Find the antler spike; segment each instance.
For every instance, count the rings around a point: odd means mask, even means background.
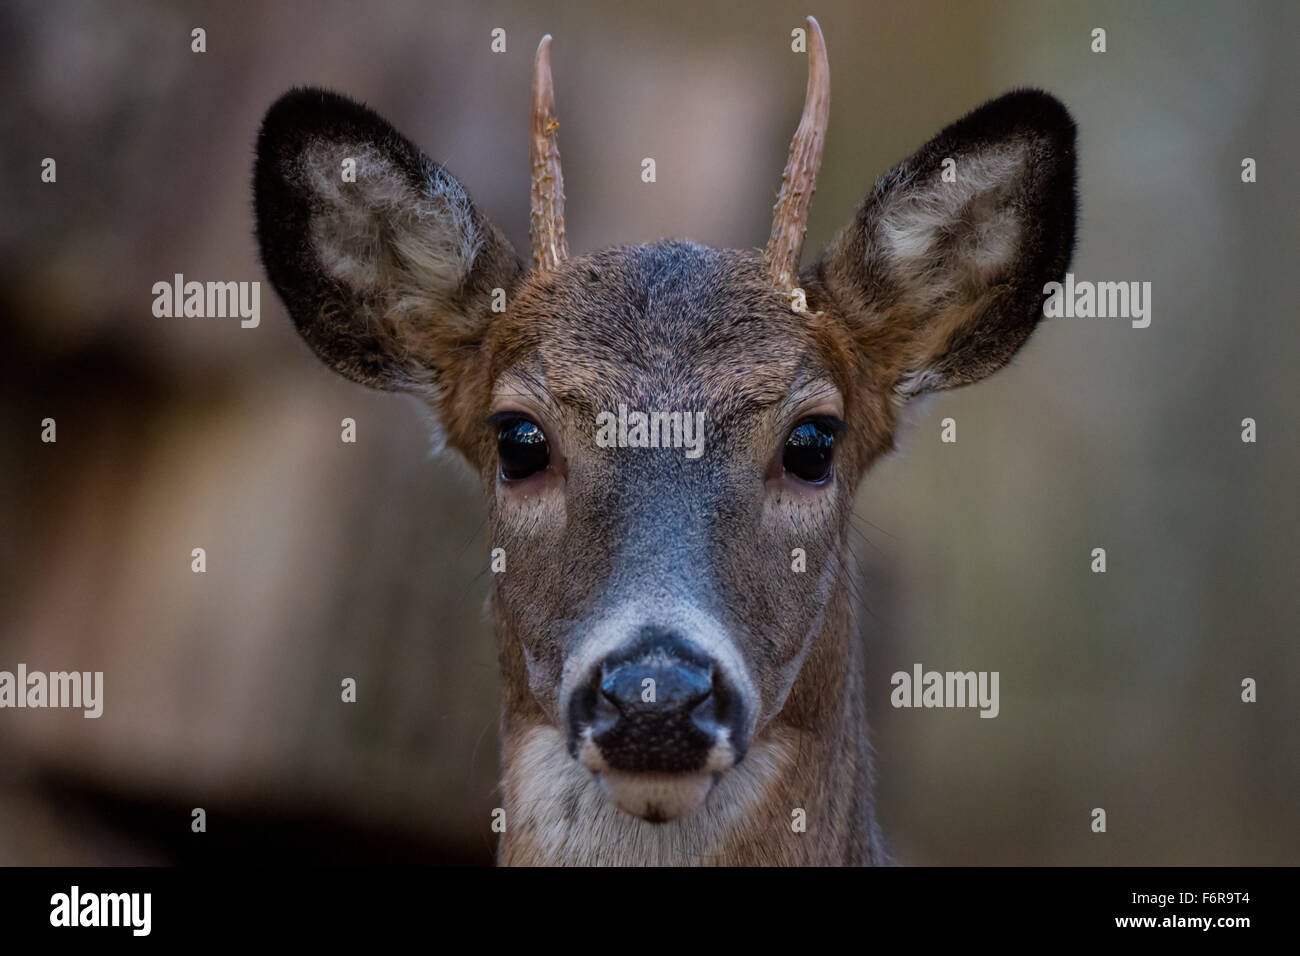
[[[809,70],[803,114],[793,137],[778,199],[775,206],[771,235],[763,256],[764,269],[772,282],[781,291],[791,295],[793,303],[798,306],[803,298],[796,288],[796,277],[806,229],[809,208],[821,162],[829,114],[829,64],[823,35],[816,19],[807,16]]]
[[[564,222],[564,188],[556,132],[559,124],[555,116],[554,90],[550,65],[551,36],[547,34],[542,39],[537,50],[532,90],[531,139],[530,149],[531,169],[530,235],[534,270],[549,271],[568,256]]]

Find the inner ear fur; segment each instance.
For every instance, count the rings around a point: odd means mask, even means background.
[[[428,158],[375,112],[343,96],[317,89],[298,89],[285,94],[268,110],[258,138],[254,180],[256,231],[264,267],[303,338],[324,362],[351,380],[376,388],[438,394],[467,348],[479,341],[490,319],[493,289],[512,290],[522,273],[520,261],[503,234],[480,214],[464,188],[445,168]],[[355,181],[345,180],[345,167],[354,164]]]
[[[895,395],[902,399],[979,380],[1005,365],[1030,335],[1042,315],[1043,285],[1061,279],[1074,250],[1076,210],[1075,124],[1062,103],[1044,92],[1024,89],[992,100],[949,126],[878,181],[849,224],[835,238],[803,278],[848,320],[853,337]]]

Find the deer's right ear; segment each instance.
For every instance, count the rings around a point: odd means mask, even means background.
[[[521,275],[520,262],[505,237],[481,216],[460,184],[374,112],[342,96],[313,88],[286,93],[267,113],[258,139],[254,183],[256,230],[265,269],[302,336],[324,362],[352,380],[376,388],[411,391],[436,397],[448,388],[458,362],[478,344],[492,316],[493,298],[502,301]]]

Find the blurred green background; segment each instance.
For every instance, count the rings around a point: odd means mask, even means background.
[[[1065,100],[1079,122],[1082,219],[1074,272],[1080,279],[1152,282],[1153,323],[1063,319],[1044,323],[1013,366],[982,385],[938,396],[911,411],[899,450],[867,479],[855,518],[881,822],[901,863],[1286,864],[1298,863],[1297,375],[1297,4],[1289,3],[666,2],[644,5],[457,2],[315,3],[7,2],[0,13],[0,73],[8,102],[0,118],[0,314],[3,318],[0,502],[0,668],[104,670],[106,713],[0,711],[0,863],[116,863],[218,859],[484,863],[492,859],[498,693],[494,641],[485,613],[487,544],[477,483],[457,459],[431,455],[427,414],[409,400],[368,392],[328,373],[298,340],[268,283],[257,330],[230,320],[154,318],[151,285],[178,272],[199,280],[259,280],[248,186],[254,136],[265,108],[290,85],[323,84],[368,102],[466,183],[481,209],[526,251],[530,58],[541,34],[551,32],[572,250],[679,235],[718,246],[760,247],[803,93],[806,59],[789,51],[789,32],[813,12],[826,32],[832,67],[832,122],[805,252],[815,256],[881,174],[966,110],[1017,85],[1042,86]],[[891,709],[889,675],[918,663],[940,670],[1000,670],[1002,714]],[[357,678],[359,703],[339,705],[339,681]],[[208,809],[209,833],[190,834],[190,808]],[[358,444],[338,441],[343,416],[358,420]],[[1108,809],[1108,833],[1090,833],[1091,808]],[[1241,678],[1259,681],[1259,703],[1240,702]],[[1088,571],[1093,547],[1107,548],[1108,573]],[[958,443],[939,443],[942,418],[957,419]],[[207,574],[190,572],[191,548],[207,549]],[[57,419],[58,444],[38,440],[45,416]],[[1239,441],[1244,416],[1258,421],[1258,443]],[[39,182],[45,156],[57,158],[57,184]],[[1241,183],[1240,161],[1256,158],[1259,182]],[[1092,28],[1107,29],[1107,53],[1090,52]],[[640,182],[644,156],[656,158],[658,183]],[[489,52],[492,28],[507,30],[507,52]],[[192,28],[206,29],[207,53],[190,52]]]

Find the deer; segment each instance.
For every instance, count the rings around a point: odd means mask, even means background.
[[[500,667],[501,831],[496,854],[500,865],[873,865],[893,863],[876,818],[863,643],[859,638],[847,533],[857,488],[873,462],[892,450],[903,411],[924,395],[977,382],[1009,363],[1042,318],[1042,287],[1063,275],[1075,249],[1076,125],[1062,102],[1037,88],[1012,90],[955,121],[877,181],[851,219],[809,265],[800,264],[808,214],[824,149],[830,104],[827,45],[816,19],[808,17],[806,104],[792,140],[765,249],[733,250],[668,239],[569,255],[548,34],[535,52],[531,108],[530,267],[455,178],[371,109],[334,92],[296,87],[270,106],[258,134],[253,179],[255,226],[263,267],[303,340],[327,366],[359,385],[412,395],[432,410],[440,444],[459,453],[481,480],[493,553],[504,557],[488,596]],[[701,453],[595,442],[597,419],[622,407],[704,414]]]

